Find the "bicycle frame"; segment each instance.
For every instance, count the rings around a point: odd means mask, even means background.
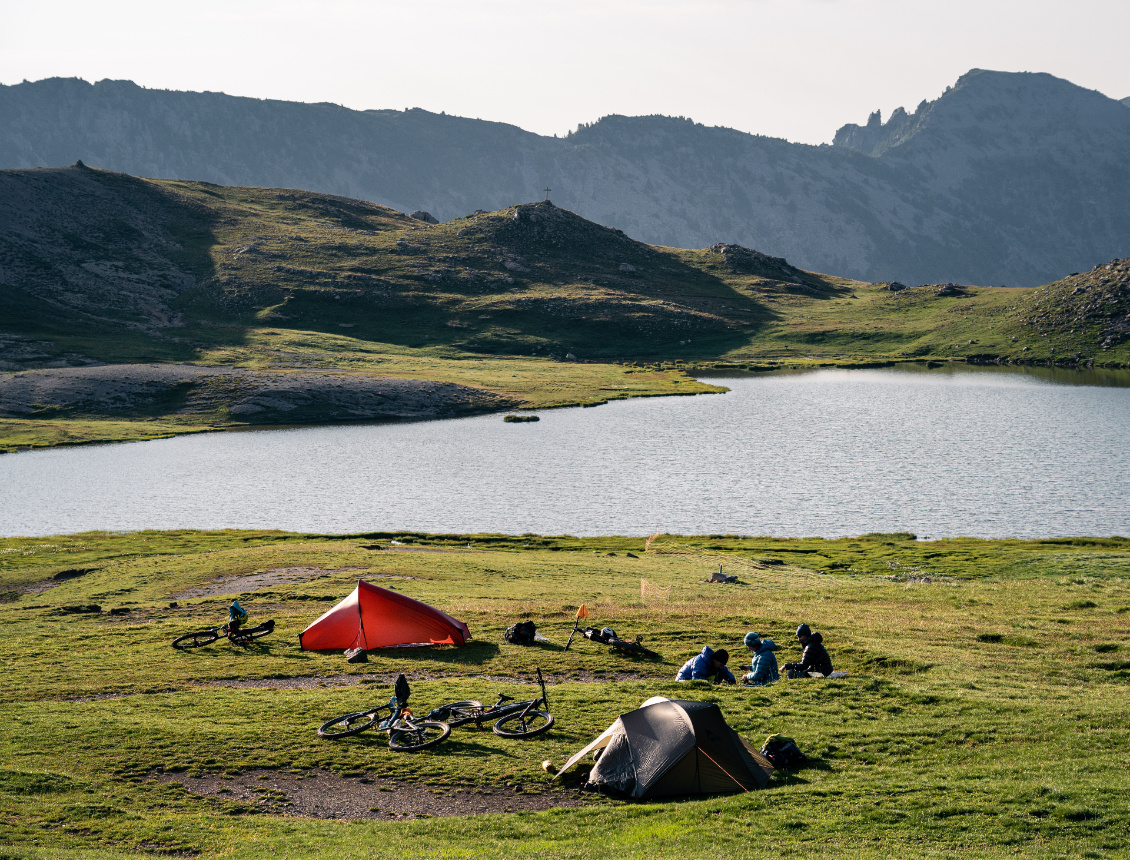
[[[503,717],[520,712],[525,716],[538,709],[542,704],[547,711],[549,707],[545,684],[539,666],[537,670],[537,677],[541,690],[541,696],[532,700],[516,701],[511,697],[500,693],[497,701],[494,705],[474,709],[474,713],[466,716],[443,720],[453,727],[458,727],[474,722],[480,729],[484,722],[493,722]],[[436,712],[445,709],[441,707],[434,710],[428,717],[435,718]]]

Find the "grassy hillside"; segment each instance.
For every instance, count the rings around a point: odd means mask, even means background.
[[[784,260],[728,244],[690,251],[646,245],[547,203],[521,205],[433,225],[373,204],[305,192],[139,179],[78,166],[58,170],[0,171],[0,367],[11,371],[68,365],[178,362],[295,374],[317,389],[326,371],[458,383],[481,391],[483,399],[534,407],[601,402],[612,397],[710,391],[681,372],[694,363],[806,365],[901,360],[989,360],[1111,364],[1130,363],[1130,264],[1119,260],[1036,291],[972,286],[871,284],[797,270]],[[61,409],[6,416],[32,422],[50,417],[55,433],[10,425],[0,447],[99,437],[98,421],[132,419],[136,437],[167,432],[170,425],[221,427],[244,423],[283,423],[279,416],[240,417],[212,399],[215,408],[154,413]],[[101,438],[123,438],[108,423]]]
[[[267,532],[181,532],[0,540],[0,656],[6,668],[0,689],[0,843],[12,857],[229,856],[632,858],[769,856],[785,852],[814,857],[1098,857],[1122,850],[1130,821],[1124,801],[1129,746],[1126,639],[1130,631],[1130,544],[1125,540],[917,541],[905,533],[829,541],[726,537],[568,538],[386,534],[334,537]],[[777,773],[764,791],[687,801],[626,804],[548,786],[540,761],[561,762],[624,712],[654,694],[716,701],[733,727],[757,745],[772,731],[792,735],[812,760],[805,769]],[[393,754],[375,734],[331,744],[314,738],[317,725],[334,714],[386,701],[396,672],[407,672],[418,711],[456,699],[526,694],[536,666],[551,679],[549,697],[558,724],[545,736],[521,743],[464,727],[432,752]],[[360,576],[432,603],[467,622],[475,638],[465,647],[390,651],[351,666],[337,653],[301,652],[295,634],[351,589]],[[673,683],[676,668],[705,643],[742,653],[741,636],[752,628],[782,644],[781,663],[798,655],[791,633],[802,619],[822,632],[843,681],[787,681],[756,690]],[[277,632],[244,651],[222,641],[197,652],[176,652],[167,643],[183,632],[220,622],[235,595],[257,620],[276,618]],[[582,640],[562,651],[578,603],[588,604],[591,622],[643,637],[663,659],[636,661]],[[552,642],[526,649],[499,640],[504,626],[528,615]],[[741,579],[735,586],[704,582],[719,563]],[[469,797],[481,800],[485,814],[444,815]],[[641,577],[670,592],[641,599]]]

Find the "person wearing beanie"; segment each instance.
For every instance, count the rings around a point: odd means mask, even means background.
[[[751,671],[743,677],[743,686],[763,686],[776,681],[780,678],[777,661],[773,652],[778,648],[774,642],[768,639],[763,639],[755,632],[748,632],[743,641],[752,656]]]
[[[716,683],[723,683],[736,684],[736,679],[727,667],[729,655],[725,649],[714,650],[707,646],[703,648],[702,652],[689,660],[681,667],[676,676],[676,681],[697,680],[712,680]]]
[[[829,654],[823,644],[821,633],[812,631],[808,624],[803,623],[797,628],[796,637],[803,650],[800,661],[795,663],[786,663],[783,667],[786,671],[789,678],[806,677],[827,677],[832,673],[833,669]]]

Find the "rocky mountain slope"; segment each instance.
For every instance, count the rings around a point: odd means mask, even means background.
[[[892,282],[869,283],[806,271],[782,258],[727,242],[692,251],[647,244],[548,202],[515,205],[434,224],[367,202],[309,192],[143,179],[79,166],[0,172],[0,359],[13,369],[73,364],[200,360],[218,364],[229,362],[215,351],[244,349],[258,337],[260,361],[286,367],[285,350],[264,348],[285,333],[319,333],[354,343],[353,349],[437,350],[452,358],[469,355],[607,359],[717,358],[729,355],[788,356],[798,349],[829,355],[1051,358],[1050,350],[1100,359],[1123,342],[1125,264],[1120,260],[1044,288],[1062,291],[1053,319],[1033,314],[1031,290],[936,284],[913,288]]]
[[[262,186],[294,187],[370,200],[405,212],[424,209],[444,220],[539,197],[547,185],[558,205],[647,242],[688,248],[730,242],[786,257],[801,267],[872,281],[955,282],[1033,286],[1130,253],[1130,112],[1123,103],[1044,74],[1009,74],[974,70],[934,102],[838,131],[834,146],[805,146],[666,117],[607,117],[562,139],[541,137],[504,124],[433,114],[423,111],[353,111],[329,104],[312,105],[143,89],[128,82],[49,80],[0,88],[0,167],[67,165],[79,158],[92,165],[141,175]]]

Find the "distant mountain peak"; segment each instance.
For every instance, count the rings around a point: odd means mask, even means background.
[[[900,106],[883,124],[878,111],[870,114],[866,125],[846,124],[837,131],[832,145],[878,157],[905,144],[926,131],[975,139],[978,147],[1015,149],[1069,129],[1094,128],[1095,123],[1104,123],[1109,116],[1105,109],[1112,99],[1047,73],[997,71],[973,69],[963,75],[935,101],[922,100],[912,115]]]

